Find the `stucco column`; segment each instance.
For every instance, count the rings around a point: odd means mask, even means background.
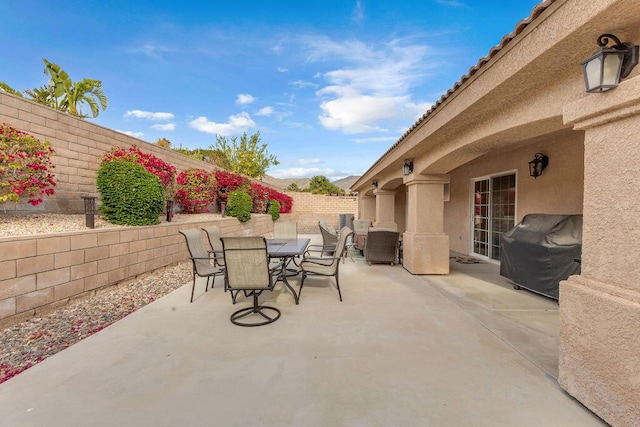
[[[376,218],[375,216],[376,214],[376,201],[375,197],[369,196],[359,196],[359,218],[364,218],[369,219],[373,222]]]
[[[449,238],[444,232],[444,184],[449,182],[448,177],[416,175],[404,176],[404,182],[408,189],[407,212],[407,229],[403,235],[403,267],[413,274],[449,274]]]
[[[378,189],[374,191],[376,207],[376,212],[374,226],[379,227],[397,228],[397,225],[395,221],[395,191]]]
[[[640,286],[638,271],[640,263],[640,192],[637,187],[640,182],[640,76],[621,83],[618,88],[602,94],[589,94],[564,108],[564,121],[585,132],[584,168],[584,219],[581,275],[571,277],[560,285],[560,343],[559,382],[564,389],[609,423],[613,425],[640,425],[640,417]]]

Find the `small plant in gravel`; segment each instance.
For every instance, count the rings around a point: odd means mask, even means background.
[[[245,191],[241,190],[236,190],[229,194],[225,212],[227,216],[236,217],[241,223],[247,222],[251,218],[252,204],[251,196]]]
[[[97,177],[97,186],[101,196],[102,203],[100,209],[104,219],[114,224],[131,225],[153,225],[159,223],[159,215],[163,212],[164,202],[163,189],[158,178],[145,170],[141,165],[127,161],[109,161],[102,164]]]
[[[7,202],[17,202],[25,198],[33,207],[43,202],[42,196],[55,194],[54,186],[56,185],[52,171],[55,167],[49,158],[56,153],[47,141],[43,142],[33,136],[12,127],[5,123],[0,126],[0,204]]]
[[[215,177],[206,170],[197,168],[190,168],[177,175],[177,188],[174,199],[184,207],[186,213],[195,213],[208,212],[207,207],[214,203],[217,189]]]

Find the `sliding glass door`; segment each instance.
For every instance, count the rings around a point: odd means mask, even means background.
[[[495,260],[500,260],[500,238],[502,234],[510,230],[515,224],[516,194],[516,173],[477,179],[473,181],[472,220],[472,253]]]

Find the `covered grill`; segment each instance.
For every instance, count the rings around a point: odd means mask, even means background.
[[[580,264],[582,241],[582,215],[529,214],[525,216],[521,222],[508,232],[503,234],[500,244],[501,254],[500,274],[514,282],[518,286],[557,299],[559,295],[559,282],[566,279],[571,275],[580,274]]]

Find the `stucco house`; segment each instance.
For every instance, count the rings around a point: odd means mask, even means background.
[[[374,219],[374,225],[397,227],[403,234],[404,268],[414,274],[448,274],[450,251],[484,258],[490,262],[500,262],[498,238],[530,213],[583,214],[582,271],[560,284],[560,339],[559,384],[568,392],[611,425],[640,425],[640,282],[638,278],[640,225],[640,193],[636,185],[640,180],[640,67],[636,67],[615,89],[587,94],[581,64],[599,48],[596,41],[601,34],[614,34],[623,42],[640,45],[640,2],[636,0],[546,0],[485,56],[428,111],[351,187],[359,193],[359,217]],[[539,152],[547,157],[549,163],[538,178],[530,176],[529,164]]]

